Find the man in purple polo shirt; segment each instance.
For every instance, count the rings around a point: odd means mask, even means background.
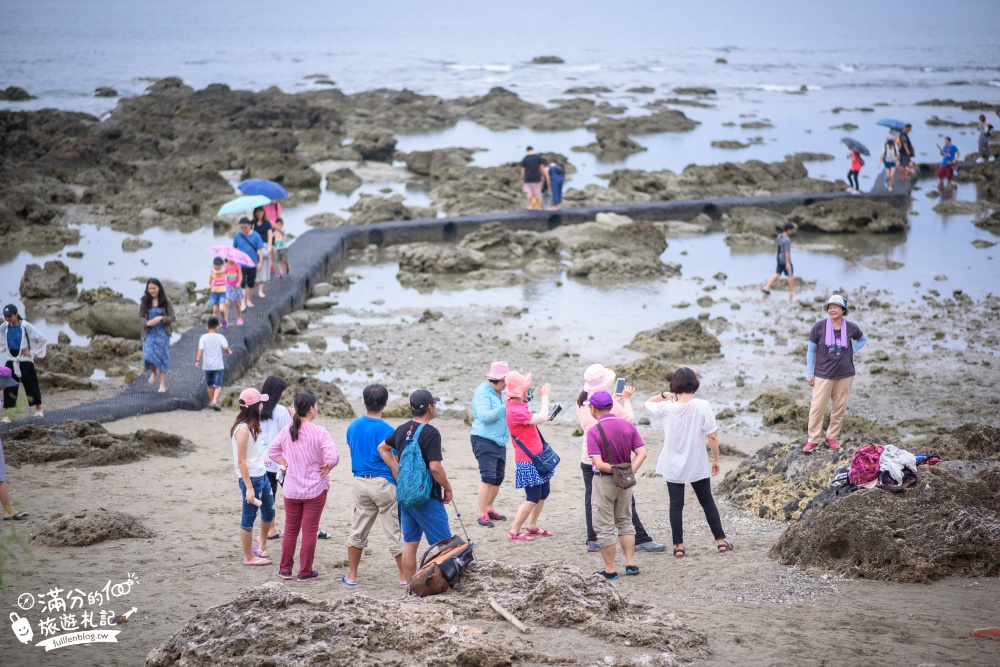
[[[607,391],[593,393],[584,404],[589,406],[593,418],[598,422],[587,434],[587,453],[591,457],[594,470],[592,505],[593,522],[605,564],[604,570],[596,573],[608,580],[618,579],[615,567],[616,546],[615,539],[616,529],[626,560],[626,575],[637,575],[640,569],[634,564],[635,541],[635,529],[632,522],[631,504],[633,488],[621,489],[616,486],[612,474],[612,464],[631,462],[633,472],[637,472],[647,456],[644,444],[636,428],[630,421],[618,417],[611,413],[614,403],[613,398]]]

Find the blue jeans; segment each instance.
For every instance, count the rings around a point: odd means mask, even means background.
[[[404,542],[419,542],[423,534],[429,544],[432,545],[452,537],[447,512],[444,505],[441,501],[431,498],[423,504],[416,507],[407,508],[399,505],[402,534]]]
[[[262,523],[268,523],[275,519],[274,499],[269,481],[266,475],[258,477],[251,477],[255,497],[261,501],[260,512]],[[238,478],[238,482],[242,495],[242,507],[241,528],[248,532],[252,532],[258,509],[256,505],[247,503],[245,498],[246,494],[246,486],[242,478]]]
[[[222,387],[223,385],[224,370],[220,369],[221,370],[205,370],[206,383],[208,387]]]
[[[220,293],[210,293],[209,306],[220,306],[224,305],[226,299],[226,295],[225,291]]]
[[[504,480],[505,474],[506,448],[489,439],[478,436],[472,435],[471,440],[474,456],[476,457],[482,482],[491,485],[500,486]]]

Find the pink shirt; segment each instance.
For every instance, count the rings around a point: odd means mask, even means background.
[[[587,434],[597,421],[592,417],[589,406],[577,406],[577,416],[584,434],[582,440],[582,446],[581,463],[592,464],[591,456],[588,453]],[[621,403],[616,400],[611,410],[611,414],[631,422],[635,416],[634,410],[630,405],[626,407]]]
[[[286,498],[304,500],[315,498],[329,489],[330,482],[328,476],[321,476],[318,471],[325,464],[335,466],[339,463],[339,453],[328,431],[324,428],[304,421],[299,430],[297,440],[292,442],[289,425],[283,428],[267,450],[267,457],[272,460],[285,459],[288,467],[284,478],[283,493]]]
[[[508,401],[506,405],[506,418],[508,429],[512,436],[512,444],[514,437],[518,438],[523,445],[534,455],[538,454],[544,449],[537,426],[531,423],[534,417],[527,404],[515,401]],[[530,458],[518,445],[513,445],[516,462],[531,462]]]

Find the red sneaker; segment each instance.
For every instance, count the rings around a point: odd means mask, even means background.
[[[826,438],[825,441],[828,446],[832,449],[835,449],[840,447],[840,443],[835,440],[830,438]]]
[[[802,449],[802,451],[806,452],[810,452],[817,448],[819,446],[818,443],[809,442],[808,441]]]

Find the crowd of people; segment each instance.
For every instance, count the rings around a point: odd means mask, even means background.
[[[313,393],[298,392],[289,408],[280,404],[287,384],[278,376],[269,376],[261,389],[247,388],[239,395],[239,412],[230,430],[235,471],[241,496],[240,542],[245,566],[271,566],[267,541],[281,538],[280,578],[307,581],[320,576],[314,565],[317,535],[329,488],[331,471],[340,463],[340,453],[327,430],[313,423],[320,409]],[[349,588],[359,585],[361,557],[377,520],[397,567],[399,585],[405,587],[416,569],[420,540],[433,544],[452,538],[447,508],[455,493],[444,466],[442,434],[433,424],[440,399],[422,388],[409,394],[410,419],[394,428],[382,418],[390,394],[384,386],[372,383],[361,392],[366,412],[350,424],[345,435],[351,458],[353,519],[346,541],[348,566],[340,581]],[[581,464],[584,506],[580,533],[586,533],[585,550],[602,553],[604,568],[596,574],[610,580],[619,577],[615,562],[619,546],[625,558],[625,575],[638,575],[635,551],[665,552],[666,546],[653,541],[639,521],[634,494],[635,476],[647,457],[645,445],[634,424],[635,412],[630,403],[635,389],[616,378],[614,370],[595,364],[586,369],[576,412],[583,432]],[[536,412],[532,374],[512,371],[504,361],[492,362],[484,383],[474,390],[470,443],[480,471],[478,526],[488,529],[509,519],[495,508],[505,477],[508,447],[514,450],[514,486],[525,494],[506,534],[510,542],[527,542],[555,535],[539,523],[559,461],[538,427],[552,420],[562,406],[549,407],[549,384],[539,387]],[[708,519],[720,553],[731,551],[712,497],[709,479],[720,472],[717,428],[710,403],[694,397],[699,381],[692,370],[683,368],[674,374],[668,389],[647,399],[646,411],[664,425],[665,441],[656,469],[668,485],[675,558],[684,558],[682,513],[685,484],[692,484]],[[417,502],[396,492],[406,476],[425,475],[427,494]],[[278,530],[274,501],[279,492],[284,496],[284,531]],[[253,535],[258,512],[261,520],[257,538]],[[711,466],[705,442],[712,448]]]

